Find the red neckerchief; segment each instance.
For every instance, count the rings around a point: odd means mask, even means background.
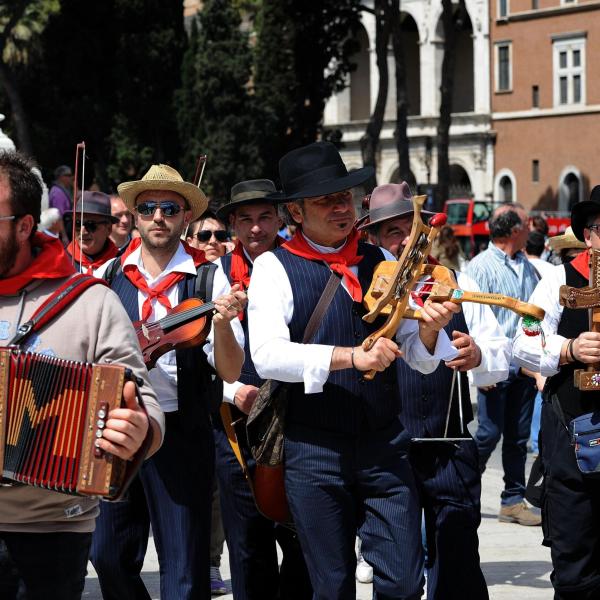
[[[586,250],[577,255],[570,263],[576,271],[584,277],[589,282],[589,271],[590,267],[589,265],[590,257],[589,250]]]
[[[248,260],[245,254],[243,246],[239,240],[238,240],[233,251],[232,250],[230,273],[231,285],[240,284],[243,290],[247,290],[250,283],[250,277]],[[277,234],[274,243],[275,247],[282,245],[286,240]]]
[[[15,295],[35,279],[59,279],[72,275],[75,271],[70,259],[60,240],[37,231],[32,241],[33,260],[29,266],[18,274],[4,278],[0,278],[0,295]]]
[[[424,303],[422,296],[432,291],[433,285],[435,281],[430,275],[418,292],[416,291],[411,292],[411,296],[417,305],[422,307]],[[427,261],[428,265],[429,264],[439,265],[440,263],[433,256],[429,255]]]
[[[351,271],[349,267],[357,264],[362,260],[362,256],[357,255],[358,243],[360,236],[357,230],[354,228],[348,237],[345,245],[339,252],[324,254],[319,252],[310,245],[299,230],[291,240],[283,244],[282,247],[294,254],[310,260],[324,261],[329,265],[332,271],[342,275],[348,291],[355,302],[362,302],[362,290],[357,276]]]
[[[133,264],[124,265],[126,260],[141,244],[141,238],[135,238],[129,245],[121,257],[121,262],[124,275],[126,276],[137,289],[148,295],[142,306],[142,320],[147,321],[152,312],[152,300],[155,299],[168,309],[172,308],[167,296],[165,292],[184,278],[186,274],[181,272],[172,272],[152,288],[149,287],[146,280],[139,270],[137,265]],[[200,250],[193,248],[183,241],[180,241],[186,252],[193,258],[195,267],[207,262],[204,252]]]
[[[74,259],[76,261],[82,265],[85,273],[91,275],[93,271],[109,260],[116,257],[119,250],[109,237],[107,238],[104,250],[100,254],[95,255],[93,259],[89,257],[81,251],[77,240],[75,239],[67,246],[67,251]]]

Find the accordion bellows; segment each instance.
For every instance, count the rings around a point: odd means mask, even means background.
[[[114,365],[100,365],[60,359],[55,357],[0,347],[0,473],[4,479],[64,493],[111,498],[120,496],[125,480],[125,461],[102,451],[95,443],[102,434],[109,410],[121,406],[123,384],[129,377],[128,369]]]

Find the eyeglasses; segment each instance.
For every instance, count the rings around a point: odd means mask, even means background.
[[[597,235],[600,235],[600,224],[593,224],[586,227],[591,230],[596,232]]]
[[[146,217],[153,216],[156,210],[160,208],[162,214],[166,217],[172,217],[178,214],[183,208],[175,202],[171,201],[160,202],[152,201],[145,201],[136,206],[136,211],[142,216]]]
[[[82,225],[90,233],[94,233],[97,229],[99,225],[108,224],[110,222],[106,220],[97,221],[89,220],[85,221],[77,220],[75,222],[76,229],[81,229]]]
[[[209,230],[202,230],[193,235],[197,240],[204,243],[209,242],[213,234],[217,241],[222,243],[227,241],[228,235],[226,230],[217,230],[213,231]]]
[[[13,220],[19,217],[16,215],[10,215],[8,216],[2,216],[0,217],[0,221],[4,221]]]

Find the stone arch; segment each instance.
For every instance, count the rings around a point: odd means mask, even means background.
[[[412,170],[409,170],[408,184],[412,193],[415,194],[417,193],[417,183],[416,178]],[[399,183],[400,181],[399,169],[396,165],[389,179],[389,183]]]
[[[416,21],[412,15],[407,12],[401,11],[402,44],[406,68],[406,77],[409,108],[408,115],[421,115],[421,110],[420,88],[421,86],[420,75],[420,32]]]
[[[516,179],[512,171],[509,169],[504,168],[497,173],[494,182],[494,199],[498,202],[517,202],[517,192]]]
[[[352,121],[369,119],[371,111],[370,101],[371,97],[370,84],[371,86],[370,61],[369,37],[365,27],[361,25],[357,31],[356,38],[360,46],[360,50],[350,58],[356,65],[356,69],[350,73],[350,120]]]
[[[579,169],[573,166],[569,166],[564,168],[559,177],[558,186],[558,208],[562,211],[570,211],[574,204],[583,200],[583,181],[581,173]]]
[[[473,193],[472,188],[471,179],[466,169],[462,165],[457,162],[450,163],[449,192],[449,198],[459,198],[472,197]]]

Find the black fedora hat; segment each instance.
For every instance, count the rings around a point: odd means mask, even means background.
[[[268,195],[277,192],[275,184],[270,179],[257,179],[238,182],[231,189],[230,201],[226,204],[218,209],[216,214],[225,224],[230,213],[240,206],[245,205],[262,203],[277,204],[272,198],[267,198]]]
[[[576,203],[573,207],[571,213],[571,224],[573,232],[578,240],[584,241],[584,236],[583,232],[590,217],[600,214],[600,185],[596,185],[591,192],[589,200]]]
[[[67,213],[75,212],[77,214],[82,212],[85,214],[92,214],[104,216],[112,223],[117,223],[118,219],[111,214],[111,209],[110,196],[101,192],[95,191],[84,191],[83,194],[80,193],[74,210],[64,211]]]
[[[370,167],[365,167],[349,173],[336,147],[331,142],[316,142],[291,151],[282,157],[279,163],[279,172],[283,190],[269,196],[270,199],[281,202],[315,197],[343,191],[364,183],[368,179],[374,174],[374,169]]]

